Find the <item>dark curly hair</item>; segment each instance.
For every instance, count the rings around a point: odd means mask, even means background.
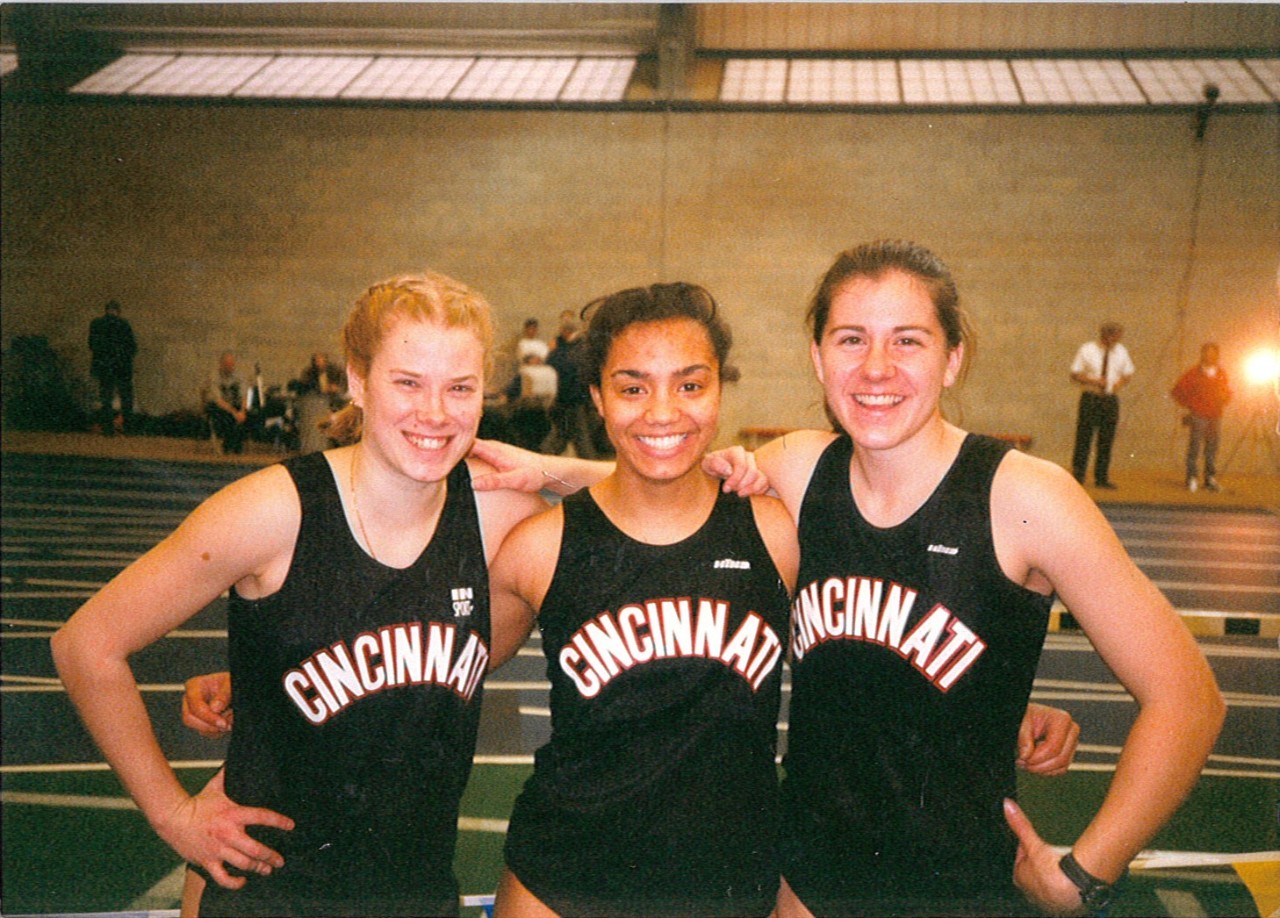
[[[728,325],[719,314],[716,302],[709,292],[697,285],[681,282],[631,288],[593,300],[582,309],[581,316],[588,323],[579,365],[583,380],[589,385],[599,387],[602,373],[611,345],[622,331],[634,324],[685,318],[691,319],[707,330],[719,366],[719,373],[722,383],[737,380],[738,371],[727,363],[733,336]]]

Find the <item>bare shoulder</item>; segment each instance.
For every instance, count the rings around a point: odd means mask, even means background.
[[[1057,464],[1013,449],[1002,460],[995,476],[992,494],[993,511],[998,515],[1008,512],[1041,519],[1045,514],[1060,520],[1066,514],[1088,511],[1096,512],[1096,506],[1085,491],[1066,470]]]
[[[496,591],[509,591],[521,596],[532,608],[537,609],[554,573],[559,556],[563,530],[563,509],[559,504],[518,521],[512,526],[492,563],[491,576]]]
[[[199,525],[208,524],[230,527],[247,527],[238,530],[241,534],[252,531],[257,538],[282,528],[287,531],[291,525],[290,540],[295,537],[301,514],[300,500],[292,477],[282,465],[276,464],[256,471],[227,485],[202,503],[188,520]]]
[[[753,514],[762,538],[789,591],[794,591],[800,558],[800,552],[796,527],[791,515],[782,500],[768,496],[756,496],[751,498]]]
[[[1087,492],[1066,470],[1055,464],[1017,451],[1006,454],[997,471],[992,490],[992,519],[997,549],[1007,570],[1014,572],[1027,567],[1042,571],[1056,583],[1053,572],[1067,562],[1085,563],[1085,559],[1118,550],[1119,544],[1108,522]],[[1015,573],[1010,573],[1014,580],[1023,582]]]
[[[808,430],[797,430],[771,441],[754,452],[757,464],[767,477],[773,490],[781,497],[794,517],[798,512],[799,506],[815,467],[824,450],[837,439],[837,435],[831,431]]]
[[[756,521],[762,532],[771,531],[781,529],[784,533],[788,531],[794,534],[795,526],[782,500],[776,497],[765,495],[758,495],[750,498],[753,513]]]
[[[547,509],[548,505],[545,499],[538,495],[510,489],[500,489],[489,491],[473,491],[484,535],[487,555],[491,561],[513,527],[523,520]],[[469,457],[466,461],[472,478],[492,473],[495,469],[489,463]]]
[[[563,507],[559,504],[548,507],[544,501],[541,510],[524,518],[513,527],[509,539],[526,545],[530,545],[541,539],[553,536],[558,544],[563,527],[564,515]]]

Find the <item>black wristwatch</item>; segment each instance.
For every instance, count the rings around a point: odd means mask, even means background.
[[[1060,868],[1067,878],[1078,888],[1083,904],[1094,915],[1104,915],[1113,900],[1114,886],[1101,880],[1087,872],[1074,857],[1073,853],[1069,851],[1061,859],[1059,863]]]

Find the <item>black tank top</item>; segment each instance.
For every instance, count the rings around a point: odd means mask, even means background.
[[[227,910],[259,908],[254,902],[308,902],[317,914],[456,914],[459,896],[452,870],[460,798],[471,767],[490,638],[488,579],[478,514],[466,464],[461,462],[448,477],[446,500],[433,539],[408,569],[390,568],[372,559],[358,546],[347,525],[331,466],[320,452],[286,462],[301,498],[301,525],[290,569],[279,592],[256,602],[230,596],[229,647],[236,718],[226,765],[228,795],[239,803],[273,808],[297,821],[293,832],[256,829],[255,834],[282,854],[287,864],[270,878],[250,877],[245,893],[229,897]],[[214,914],[224,892],[215,888],[201,913]]]
[[[865,521],[853,501],[850,484],[851,439],[842,436],[822,454],[805,495],[799,525],[802,559],[792,623],[793,681],[783,797],[787,838],[783,873],[809,907],[835,914],[845,903],[924,914],[964,911],[980,898],[977,913],[993,914],[1023,901],[1011,882],[1015,844],[1002,815],[1002,799],[1016,794],[1014,766],[1017,732],[1030,693],[1052,601],[1007,579],[995,558],[990,507],[992,480],[1009,446],[993,439],[969,434],[950,470],[924,505],[904,523],[884,530]]]
[[[665,547],[637,542],[614,526],[585,491],[564,501],[564,533],[556,570],[538,617],[551,685],[552,738],[536,755],[534,772],[517,801],[508,830],[507,863],[523,883],[547,905],[564,915],[767,915],[776,893],[776,727],[789,595],[757,529],[749,500],[721,494],[707,522],[690,538]]]

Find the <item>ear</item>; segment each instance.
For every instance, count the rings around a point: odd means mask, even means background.
[[[820,346],[815,342],[810,341],[810,353],[816,376],[820,384],[825,385],[825,378],[821,358]]]
[[[348,384],[348,390],[352,404],[362,409],[364,408],[365,380],[350,362],[346,367],[346,372]]]
[[[957,380],[964,362],[964,343],[962,342],[949,352],[946,371],[944,377],[944,388],[952,387]]]
[[[588,389],[598,414],[602,417],[604,416],[601,391],[598,386],[592,385]]]

